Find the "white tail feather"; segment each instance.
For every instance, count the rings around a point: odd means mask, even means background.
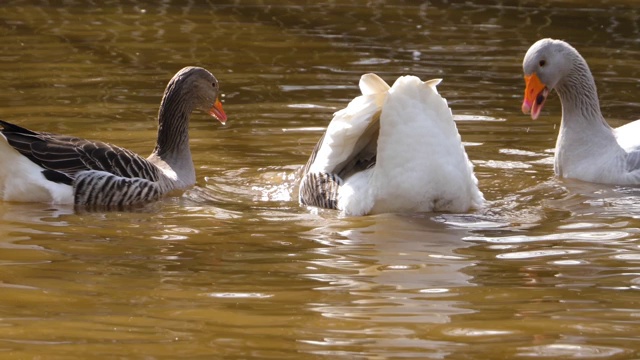
[[[360,89],[363,95],[371,95],[383,93],[387,92],[391,87],[381,78],[377,75],[372,73],[368,73],[361,76],[359,84]]]
[[[381,78],[374,74],[366,74],[361,77],[360,85],[363,95],[357,97],[350,102],[346,108],[336,112],[326,131],[324,140],[309,171],[314,172],[323,172],[332,173],[337,165],[345,161],[356,151],[361,150],[355,148],[359,138],[367,134],[367,129],[374,125],[373,123],[379,121],[379,115],[389,87]],[[382,92],[374,92],[382,90]]]

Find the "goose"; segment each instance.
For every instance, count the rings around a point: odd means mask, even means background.
[[[144,158],[127,149],[99,141],[94,141],[71,136],[33,131],[5,121],[0,121],[0,178],[0,199],[5,201],[28,202],[41,202],[55,204],[71,204],[78,206],[126,207],[140,205],[157,200],[171,191],[189,188],[195,184],[195,172],[189,145],[188,125],[192,111],[196,109],[204,110],[224,124],[227,118],[219,98],[219,85],[217,79],[206,69],[199,67],[185,67],[176,73],[165,88],[158,115],[158,130],[155,148],[149,157]]]
[[[603,117],[600,108],[595,82],[587,63],[575,48],[563,41],[546,38],[536,42],[527,51],[523,61],[525,84],[525,92],[522,107],[523,113],[530,114],[532,119],[537,119],[551,90],[555,90],[560,99],[562,110],[562,118],[554,156],[554,173],[561,178],[570,178],[595,183],[615,185],[640,185],[640,119],[617,128],[612,128]]]
[[[299,204],[308,206],[339,210],[347,216],[360,216],[370,214],[444,211],[449,212],[465,212],[472,208],[479,208],[484,200],[473,171],[473,167],[467,156],[446,100],[438,94],[436,87],[441,80],[437,79],[424,82],[415,76],[400,76],[391,87],[376,74],[365,74],[360,79],[359,86],[362,94],[351,101],[347,107],[335,113],[325,132],[315,146],[305,167],[299,188]]]

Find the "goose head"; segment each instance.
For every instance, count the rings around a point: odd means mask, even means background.
[[[175,74],[167,86],[163,103],[174,93],[178,93],[177,97],[186,101],[191,109],[198,109],[208,113],[223,124],[227,121],[227,116],[219,99],[220,88],[218,81],[215,76],[205,69],[200,67],[185,67]]]
[[[551,90],[557,89],[571,72],[575,62],[572,61],[577,51],[564,41],[549,39],[542,39],[533,44],[529,49],[526,54],[523,61],[523,69],[526,86],[522,108],[523,113],[528,114],[535,120],[539,115]]]

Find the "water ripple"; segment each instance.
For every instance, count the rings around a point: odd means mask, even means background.
[[[494,237],[490,236],[470,236],[465,238],[465,240],[489,242],[490,243],[499,243],[503,244],[551,241],[574,240],[599,242],[617,240],[628,238],[632,234],[626,231],[598,231],[596,232],[569,232],[541,235],[510,235]]]
[[[527,347],[521,347],[518,355],[529,357],[540,357],[557,359],[558,358],[580,359],[587,358],[607,358],[624,353],[631,353],[630,349],[603,346],[566,344],[559,343],[555,344],[543,345]]]

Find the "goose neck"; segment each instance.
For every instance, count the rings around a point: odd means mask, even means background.
[[[588,128],[594,131],[611,131],[611,127],[607,124],[602,115],[600,108],[596,85],[592,75],[584,59],[580,58],[576,58],[575,63],[568,75],[557,85],[556,90],[559,96],[562,106],[562,127],[571,127]]]
[[[190,115],[193,109],[190,101],[181,97],[180,94],[174,91],[169,91],[162,100],[158,116],[158,130],[157,143],[153,153],[168,163],[174,160],[182,160],[186,157],[190,157],[189,140],[188,128]]]

